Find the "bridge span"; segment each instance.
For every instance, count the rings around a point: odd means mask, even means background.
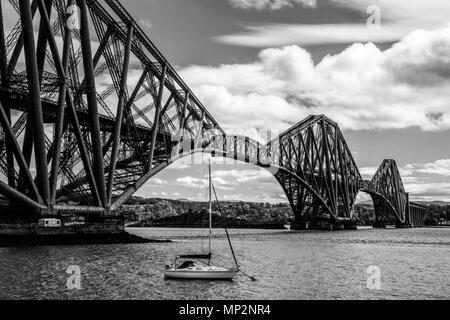
[[[357,194],[362,191],[371,195],[374,203],[378,227],[393,222],[399,227],[423,226],[425,207],[410,202],[394,160],[385,160],[371,181],[363,181],[351,152],[337,123],[323,115],[313,115],[303,120],[276,138],[264,144],[247,137],[228,135],[203,105],[118,0],[9,0],[0,4],[0,152],[0,213],[13,219],[34,221],[41,217],[62,217],[70,215],[84,215],[98,221],[121,220],[120,206],[156,174],[181,157],[197,152],[205,152],[254,164],[270,171],[283,188],[295,216],[294,228],[355,228],[352,213]],[[16,22],[8,31],[3,23],[15,18]],[[4,18],[7,5],[8,19]]]

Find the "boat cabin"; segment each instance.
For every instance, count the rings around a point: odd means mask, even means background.
[[[195,267],[195,263],[192,261],[185,261],[185,262],[181,264],[181,265],[176,268],[178,269],[184,269]]]

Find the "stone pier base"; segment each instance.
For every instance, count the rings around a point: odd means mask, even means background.
[[[373,228],[385,229],[386,228],[386,224],[384,222],[380,221],[375,221],[373,225]]]
[[[345,220],[344,225],[345,230],[357,230],[357,225],[355,221],[346,221]]]
[[[407,223],[399,222],[396,223],[396,228],[410,228],[412,227],[411,224]]]
[[[309,221],[297,221],[291,224],[291,230],[322,230],[329,231],[350,230],[356,230],[357,228],[355,221],[337,221],[333,222],[329,220],[319,219],[321,220]]]
[[[291,224],[290,229],[293,230],[308,230],[309,228],[309,223],[306,221],[302,221],[298,222],[296,221],[292,223]]]

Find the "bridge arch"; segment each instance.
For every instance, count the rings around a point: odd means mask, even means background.
[[[378,192],[374,192],[366,189],[361,189],[361,191],[367,194],[371,197],[373,204],[375,212],[375,219],[376,217],[375,226],[384,226],[387,224],[400,224],[403,222],[405,222],[393,206],[388,200],[388,199]]]
[[[386,159],[381,164],[371,181],[365,181],[362,190],[371,196],[374,203],[376,218],[377,219],[376,224],[383,225],[390,220],[395,219],[395,223],[399,225],[408,223],[408,216],[407,207],[409,203],[409,200],[401,179],[400,174],[396,161],[392,159]]]
[[[285,176],[295,180],[301,187],[306,189],[318,204],[325,210],[326,214],[333,218],[336,218],[331,210],[323,199],[308,182],[303,179],[293,172],[285,168],[272,164],[264,164],[260,162],[252,163],[249,158],[236,157],[234,154],[230,154],[218,149],[202,148],[197,148],[179,154],[158,167],[149,175],[142,177],[130,192],[130,194],[136,192],[139,188],[152,179],[152,177],[156,175],[177,161],[196,154],[204,153],[209,154],[215,157],[222,157],[239,161],[243,163],[252,164],[267,171],[272,174],[272,175],[282,188],[290,204],[293,213],[295,213],[297,208],[295,200],[292,196],[292,192],[287,185]],[[122,198],[117,200],[116,205],[119,206],[125,202],[129,198],[129,194],[124,194]],[[253,141],[245,137],[238,137],[238,139],[242,138],[251,141]]]

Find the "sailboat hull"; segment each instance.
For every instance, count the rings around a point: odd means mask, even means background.
[[[200,280],[232,280],[236,275],[239,272],[235,270],[194,270],[166,269],[164,273],[165,278],[176,279]]]
[[[200,280],[232,280],[239,271],[238,265],[227,230],[225,229],[230,247],[235,261],[236,267],[230,269],[203,264],[195,263],[191,261],[186,261],[181,265],[177,267],[177,260],[175,260],[175,264],[171,267],[167,265],[164,271],[164,277],[173,279]],[[207,259],[211,262],[212,219],[212,196],[213,186],[211,176],[211,165],[209,162],[209,251],[208,255],[183,255],[179,258],[188,259]],[[214,190],[217,202],[218,200]]]

